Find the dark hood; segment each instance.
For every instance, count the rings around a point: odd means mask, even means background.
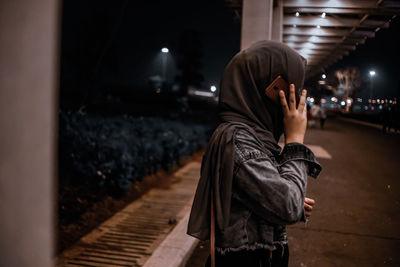
[[[269,131],[277,142],[283,131],[283,116],[281,107],[270,100],[265,95],[265,88],[280,74],[287,82],[295,84],[296,90],[300,90],[303,86],[305,73],[306,60],[291,48],[284,44],[273,41],[258,41],[248,48],[236,54],[225,69],[221,80],[219,102],[220,116],[223,121],[236,121],[243,122],[255,128],[257,132]]]

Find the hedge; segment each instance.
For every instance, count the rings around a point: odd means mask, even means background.
[[[134,181],[140,181],[143,177],[154,173],[161,168],[168,169],[178,162],[182,156],[191,154],[205,145],[211,133],[210,126],[188,122],[184,122],[153,117],[133,117],[128,115],[106,116],[76,112],[60,112],[59,131],[59,203],[60,219],[79,216],[91,202],[106,195],[117,196],[129,189]]]

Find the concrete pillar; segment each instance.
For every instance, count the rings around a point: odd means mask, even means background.
[[[59,1],[49,0],[2,0],[0,4],[0,164],[0,266],[9,267],[46,267],[53,266],[54,248],[54,226],[56,201],[55,197],[56,169],[57,155],[55,150],[56,146],[57,87],[58,61]]]
[[[242,9],[242,21],[241,44],[241,50],[245,49],[255,42],[261,40],[271,40],[272,32],[272,20],[273,4],[273,0],[243,0]]]
[[[272,40],[282,42],[283,36],[283,15],[284,17],[283,8],[283,0],[278,0],[274,2],[273,12],[272,31]]]

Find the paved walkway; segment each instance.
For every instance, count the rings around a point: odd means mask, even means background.
[[[357,266],[400,266],[400,181],[399,162],[400,156],[400,134],[383,134],[380,127],[375,128],[365,124],[356,123],[352,120],[327,120],[326,131],[317,129],[310,131],[306,138],[307,143],[321,145],[332,155],[332,159],[319,159],[325,168],[319,180],[309,179],[308,192],[309,196],[316,199],[317,203],[310,222],[306,225],[300,224],[289,227],[288,235],[292,254],[290,262],[292,266]]]
[[[94,267],[129,266],[143,266],[147,267],[166,266],[171,267],[180,266],[185,262],[197,245],[197,240],[185,234],[190,209],[200,170],[200,162],[194,160],[174,173],[172,184],[169,188],[153,188],[146,194],[123,209],[83,238],[71,248],[63,252],[56,260],[56,266],[90,266]]]
[[[307,195],[317,201],[311,219],[307,224],[299,223],[288,227],[288,232],[290,252],[290,267],[330,267],[336,266],[345,267],[400,266],[400,174],[399,170],[400,156],[400,134],[382,134],[381,128],[347,119],[328,119],[324,130],[317,128],[311,129],[307,132],[305,143],[314,150],[316,146],[328,153],[330,157],[324,157],[320,154],[318,159],[325,168],[318,180],[309,179]],[[207,243],[200,243],[186,266],[195,267],[203,266],[209,250]]]

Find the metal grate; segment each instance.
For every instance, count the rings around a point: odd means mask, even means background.
[[[153,189],[141,198],[130,204],[83,238],[76,244],[72,248],[65,251],[56,259],[56,266],[84,266],[97,267],[124,266],[129,267],[142,266],[151,255],[152,253],[174,227],[177,222],[183,217],[183,211],[185,206],[191,205],[194,191],[198,181],[200,167],[200,163],[196,162],[192,162],[179,170],[174,174],[176,181],[169,189]]]

